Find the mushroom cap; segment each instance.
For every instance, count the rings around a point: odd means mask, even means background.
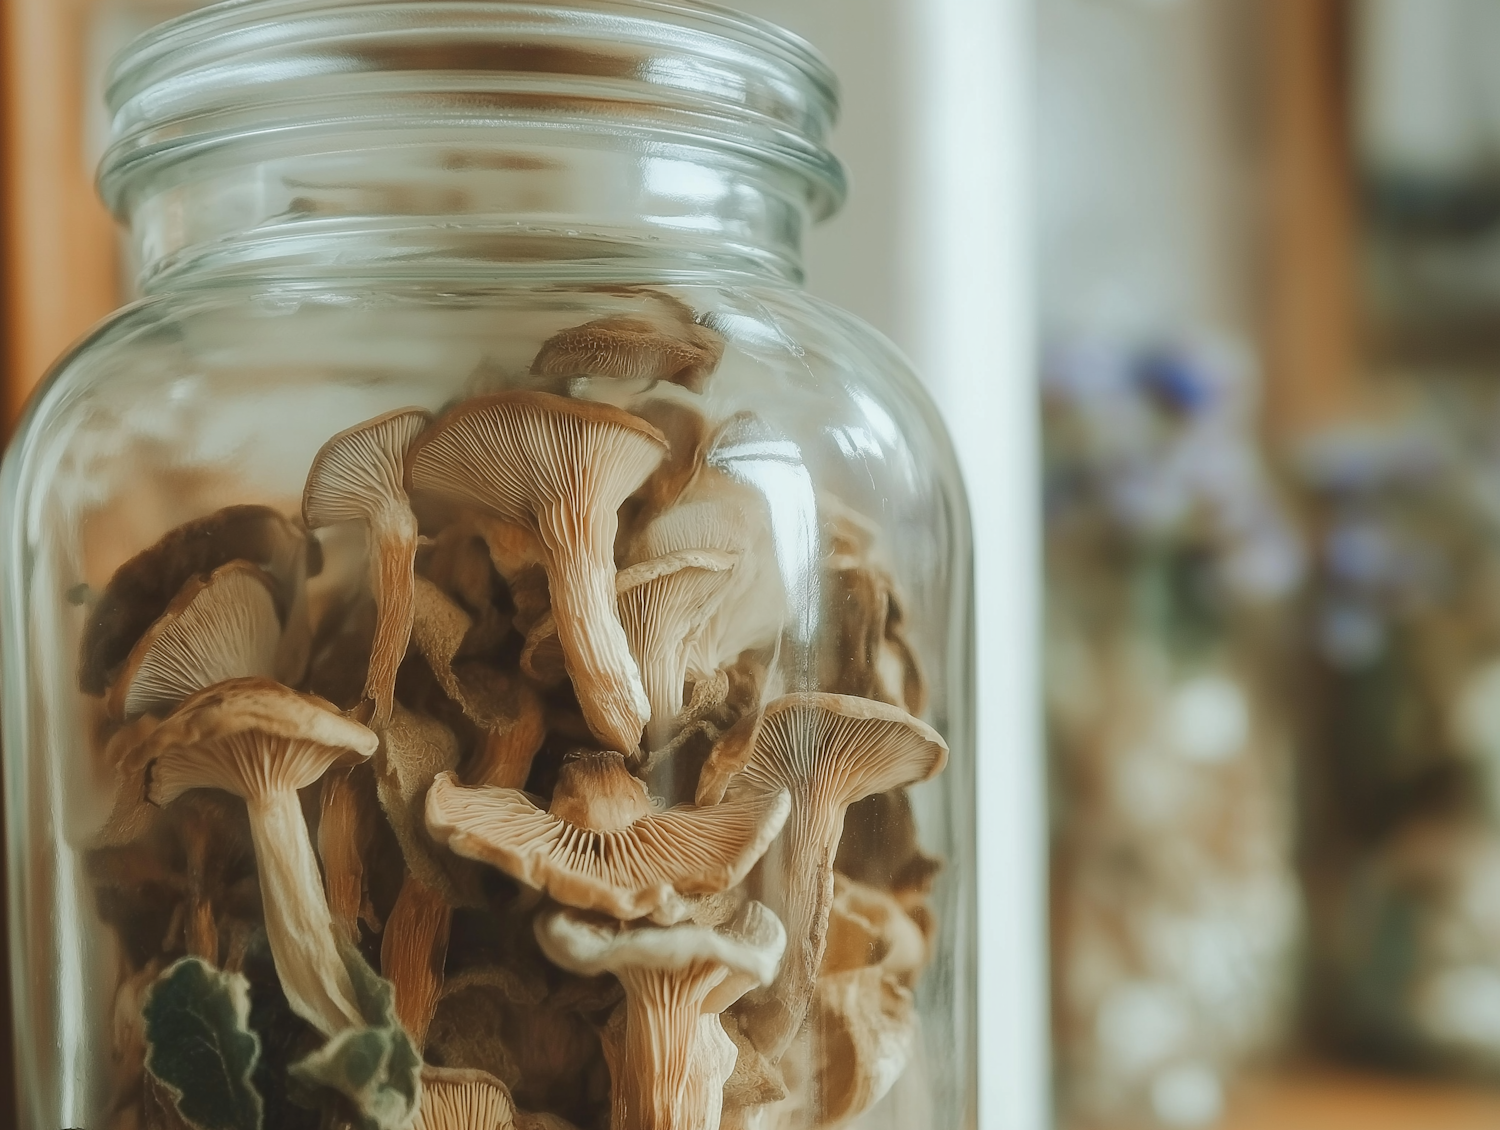
[[[686,550],[714,550],[740,555],[749,549],[763,523],[757,521],[753,493],[717,475],[710,481],[718,488],[711,491],[695,491],[693,497],[664,512],[643,529],[631,548],[630,558],[638,561],[664,557]]]
[[[876,966],[908,987],[913,987],[927,960],[927,943],[925,935],[896,899],[888,893],[836,873],[834,877],[834,894],[825,949],[819,969],[820,978]]]
[[[301,571],[300,558],[304,550],[308,552],[307,573],[313,576],[322,569],[316,542],[281,514],[266,506],[232,506],[178,527],[118,568],[90,615],[80,650],[79,685],[85,694],[103,695],[142,634],[158,619],[192,576],[210,573],[231,561],[244,560],[264,567],[283,588]],[[282,613],[292,604],[290,593],[278,593]]]
[[[657,582],[679,578],[674,588],[682,587],[679,575],[689,570],[712,574],[724,574],[733,569],[739,559],[735,553],[712,549],[686,549],[636,564],[620,571],[616,578],[617,593],[622,596]]]
[[[819,981],[807,1027],[818,1035],[816,1073],[819,1083],[816,1099],[819,1126],[842,1126],[874,1106],[902,1076],[911,1058],[917,1034],[913,996],[910,990],[878,966],[829,976]]]
[[[518,1114],[512,1095],[503,1082],[486,1072],[478,1070],[440,1068],[425,1066],[422,1070],[422,1097],[418,1115],[410,1130],[512,1130]]]
[[[248,561],[234,561],[217,569],[210,577],[191,577],[157,622],[138,640],[107,696],[111,714],[123,720],[172,707],[201,689],[229,679],[253,676],[274,677],[282,628],[269,575]]]
[[[392,411],[343,431],[327,441],[314,458],[307,477],[302,506],[303,518],[309,528],[315,529],[345,521],[368,519],[384,507],[397,503],[405,505],[403,474],[405,454],[413,441],[432,422],[432,415],[419,407]]]
[[[544,954],[557,966],[585,977],[609,973],[619,976],[641,971],[679,972],[710,964],[722,966],[728,976],[703,1002],[702,1012],[720,1012],[752,988],[772,982],[786,945],[786,933],[778,917],[761,903],[751,901],[732,925],[722,929],[686,924],[663,927],[633,927],[559,908],[537,918],[534,930]]]
[[[941,771],[947,760],[947,743],[934,729],[896,707],[871,700],[814,692],[785,695],[766,708],[753,746],[726,744],[716,748],[700,775],[697,799],[704,804],[723,798],[731,782],[750,791],[790,789],[799,795],[811,789],[826,791],[828,803],[844,807],[870,795],[929,780]]]
[[[487,863],[568,905],[608,913],[627,921],[655,915],[677,920],[689,913],[681,895],[714,894],[740,882],[781,830],[791,807],[786,791],[758,795],[710,809],[683,806],[660,814],[653,812],[643,786],[629,774],[619,753],[586,755],[566,763],[548,812],[517,789],[463,788],[451,774],[440,774],[427,795],[427,826],[433,837],[457,854]],[[603,827],[590,828],[573,821],[585,820]]]
[[[332,764],[370,758],[378,746],[378,737],[367,728],[341,714],[332,704],[316,696],[301,694],[264,678],[240,678],[212,686],[189,698],[145,740],[143,755],[150,759],[147,794],[152,802],[163,806],[193,788],[218,788],[249,799],[282,789],[298,790],[317,781]]]
[[[723,336],[686,318],[672,322],[629,313],[599,319],[559,332],[545,343],[532,364],[532,373],[541,376],[593,376],[629,380],[668,380],[698,392],[720,363],[726,346]]]
[[[765,498],[755,490],[715,469],[705,468],[679,503],[650,522],[630,544],[625,560],[636,562],[668,557],[687,550],[711,550],[735,555],[738,559],[728,584],[689,651],[689,672],[705,677],[744,651],[768,645],[778,638],[787,616],[787,596],[776,552],[776,542]]]
[[[600,507],[612,513],[640,485],[666,454],[667,444],[660,432],[636,416],[611,406],[538,392],[516,391],[469,400],[442,417],[408,452],[410,485],[469,505],[508,522],[538,533],[537,510],[569,505],[586,514]]]
[[[618,617],[613,588],[619,508],[666,456],[666,442],[659,432],[635,416],[612,407],[533,392],[511,392],[467,402],[450,413],[413,446],[409,460],[409,481],[417,487],[474,508],[533,533],[544,566],[568,669],[589,727],[608,748],[634,749],[651,711]]]

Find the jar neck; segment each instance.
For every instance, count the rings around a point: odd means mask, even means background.
[[[788,285],[802,282],[801,238],[810,218],[805,182],[754,153],[692,144],[690,139],[634,138],[627,129],[558,135],[512,118],[484,129],[399,127],[361,136],[332,136],[327,129],[280,132],[207,152],[187,153],[142,179],[123,203],[144,290],[150,293],[220,281],[370,277],[393,278],[580,281],[642,277],[756,275]]]

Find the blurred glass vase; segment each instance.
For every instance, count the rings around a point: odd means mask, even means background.
[[[1289,601],[1302,573],[1302,549],[1267,480],[1249,430],[1245,366],[1222,346],[1199,344],[1147,352],[1084,343],[1056,351],[1047,373],[1047,693],[1053,787],[1054,1016],[1064,1117],[1185,1127],[1214,1125],[1224,1109],[1228,1089],[1242,1068],[1274,1050],[1290,1025],[1301,909],[1293,863],[1289,709],[1277,674],[1289,637]]]

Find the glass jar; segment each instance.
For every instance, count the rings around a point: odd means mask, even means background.
[[[836,109],[836,81],[808,46],[772,27],[705,4],[623,0],[531,4],[477,0],[252,0],[205,9],[151,31],[115,65],[102,193],[131,230],[145,294],[63,359],[33,401],[4,468],[4,726],[22,1127],[500,1127],[615,1127],[956,1127],[974,1122],[971,628],[968,517],[955,461],[934,409],[904,361],[873,331],[800,290],[802,229],[841,203],[842,173],[823,143]]]
[[[1382,372],[1382,409],[1310,438],[1299,457],[1317,551],[1304,677],[1317,758],[1308,774],[1306,843],[1314,933],[1313,1013],[1321,1040],[1341,1054],[1402,1069],[1494,1078],[1500,1070],[1500,1033],[1489,1021],[1489,1002],[1500,996],[1500,937],[1496,931],[1496,862],[1500,855],[1500,576],[1497,443],[1500,407],[1490,372],[1423,367]]]

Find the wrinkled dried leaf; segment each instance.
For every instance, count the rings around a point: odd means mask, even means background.
[[[149,993],[143,1008],[147,1048],[145,1066],[183,1121],[194,1130],[261,1130],[264,1104],[251,1080],[261,1051],[259,1038],[250,1028],[249,982],[240,975],[222,973],[198,958],[186,958],[166,971]]]
[[[317,1106],[334,1100],[335,1107],[350,1116],[358,1130],[408,1130],[420,1104],[422,1059],[411,1039],[396,1019],[393,987],[374,973],[355,949],[345,946],[341,951],[366,1026],[338,1033],[317,1051],[291,1066],[290,1077],[302,1090],[308,1105]]]

